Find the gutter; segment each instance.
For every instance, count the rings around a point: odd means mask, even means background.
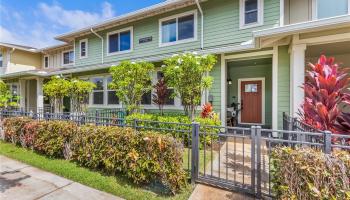
[[[90,28],[90,31],[94,34],[101,39],[101,43],[102,47],[101,52],[101,62],[103,65],[104,61],[104,52],[103,54],[104,50],[104,40],[102,36],[101,36],[92,29],[94,28]]]
[[[201,15],[201,42],[200,46],[201,44],[201,48],[203,51],[204,47],[204,18],[203,11],[199,2],[199,0],[196,0],[196,3],[199,11]]]

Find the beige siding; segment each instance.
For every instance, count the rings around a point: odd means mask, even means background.
[[[285,6],[285,24],[291,24],[308,21],[312,19],[312,0],[285,0],[284,4]]]

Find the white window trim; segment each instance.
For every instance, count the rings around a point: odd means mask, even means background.
[[[257,0],[258,4],[258,21],[254,23],[249,24],[245,24],[245,0],[240,0],[240,18],[240,29],[244,29],[251,28],[259,26],[262,26],[264,22],[264,0]]]
[[[88,39],[86,38],[87,39],[83,39],[79,41],[79,58],[81,59],[88,58]],[[85,56],[82,56],[81,54],[82,52],[81,45],[84,41],[85,43]]]
[[[46,69],[50,68],[50,56],[49,55],[45,55],[44,58],[43,63],[44,69]],[[48,60],[48,64],[47,68],[46,66],[45,63],[46,65],[45,61],[46,57]]]
[[[133,51],[133,26],[122,29],[116,30],[117,31],[108,32],[106,35],[107,40],[105,41],[107,42],[106,47],[107,56],[109,56],[121,54],[129,53]],[[109,51],[109,35],[120,33],[126,31],[130,31],[130,50],[120,51],[115,52],[111,53]],[[118,38],[119,42],[118,44],[120,45],[120,35]]]
[[[238,79],[238,102],[241,102],[241,83],[245,81],[262,81],[262,117],[261,115],[262,123],[259,125],[265,125],[265,91],[265,77],[258,77],[256,78],[246,78]],[[239,124],[258,124],[256,123],[241,123],[241,112],[239,112],[238,119]]]
[[[4,55],[2,51],[2,49],[0,49],[0,53],[1,57],[0,55],[1,59],[1,65],[0,66],[1,68],[4,67]]]
[[[91,82],[93,82],[93,79],[97,78],[101,78],[103,81],[103,90],[96,90],[99,91],[103,91],[103,104],[93,104],[93,94],[94,90],[90,93],[89,98],[89,107],[94,108],[121,108],[122,106],[121,102],[119,99],[119,104],[108,104],[108,91],[115,91],[113,90],[108,90],[108,85],[107,79],[112,76],[108,75],[102,75],[100,76],[92,76],[88,77],[88,80]]]
[[[179,14],[170,16],[165,18],[159,19],[159,47],[169,46],[174,45],[191,42],[197,41],[198,29],[197,30],[198,22],[197,18],[198,18],[197,10],[193,10]],[[176,19],[176,40],[178,37],[178,27],[177,29],[178,23],[178,18],[186,16],[193,14],[194,16],[194,36],[195,37],[182,40],[177,40],[173,42],[169,42],[165,43],[162,42],[162,22],[167,21],[172,19]]]
[[[312,0],[312,19],[313,21],[317,20],[321,20],[319,19],[318,18],[318,0]],[[331,17],[328,18],[330,18],[342,16],[350,15],[350,0],[348,0],[348,13],[344,15],[339,15]],[[324,19],[329,19],[327,18],[321,18]]]
[[[62,66],[69,66],[74,65],[75,61],[74,63],[75,59],[75,54],[73,49],[69,49],[71,50],[62,51],[61,55],[62,59],[61,58]],[[73,51],[73,62],[72,63],[64,64],[64,53],[71,52],[69,51]]]

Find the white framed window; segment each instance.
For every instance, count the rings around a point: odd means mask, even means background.
[[[113,55],[121,53],[127,53],[132,51],[133,49],[133,27],[130,27],[123,29],[107,33],[107,55]]]
[[[72,50],[66,50],[68,51],[63,51],[62,54],[62,63],[63,67],[65,65],[70,65],[74,63],[74,51]]]
[[[93,89],[92,94],[92,104],[95,105],[104,105],[104,84],[104,78],[102,77],[95,77],[90,80],[94,83],[95,83],[96,87]]]
[[[195,10],[191,11],[172,16],[160,19],[159,22],[159,46],[167,46],[176,44],[181,43],[196,41],[197,39],[197,12],[198,11]]]
[[[119,103],[119,99],[116,95],[116,91],[110,88],[109,84],[112,82],[112,77],[107,77],[106,79],[107,83],[106,90],[107,101],[107,105],[118,105]]]
[[[49,56],[44,56],[44,68],[49,68]]]
[[[334,1],[328,0],[313,0],[313,4],[312,8],[313,10],[312,14],[313,20],[328,18],[333,17],[345,15],[349,15],[350,13],[350,0],[332,0]]]
[[[263,0],[240,0],[240,29],[250,28],[263,25],[263,15],[264,11]]]
[[[1,51],[0,52],[0,67],[3,67],[3,55]]]
[[[84,40],[80,40],[79,43],[79,57],[80,59],[85,58],[89,57],[88,56],[88,39],[82,39]]]

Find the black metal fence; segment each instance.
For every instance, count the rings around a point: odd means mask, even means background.
[[[38,120],[66,120],[73,121],[80,125],[87,124],[95,124],[98,126],[114,126],[131,127],[139,131],[153,130],[165,134],[169,134],[181,141],[184,150],[183,165],[193,183],[198,182],[212,185],[217,187],[240,191],[259,197],[273,197],[272,168],[271,153],[276,146],[303,147],[310,147],[319,149],[328,154],[335,149],[340,149],[350,151],[350,135],[340,135],[332,134],[327,131],[324,132],[308,129],[312,131],[301,131],[300,124],[295,124],[292,118],[285,116],[284,124],[284,128],[289,127],[291,129],[281,130],[264,129],[259,126],[253,126],[249,128],[220,126],[213,126],[201,125],[194,122],[190,124],[141,120],[136,119],[130,120],[116,116],[101,117],[95,113],[41,113],[10,111],[0,111],[0,118],[23,116],[31,117]],[[293,129],[293,124],[297,127]]]

